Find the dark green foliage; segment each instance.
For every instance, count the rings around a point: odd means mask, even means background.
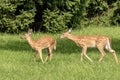
[[[116,22],[119,20],[120,20],[116,14],[115,13],[119,14],[118,10],[117,12],[115,11],[119,9],[119,4],[118,6],[119,0],[111,0],[113,1],[107,0],[91,0],[91,2],[90,2],[88,7],[87,8],[87,16],[88,22],[86,23],[90,25],[90,24],[94,25],[92,24],[97,25],[106,25],[104,26],[117,25],[114,23],[120,24],[120,22]]]
[[[113,25],[119,25],[120,23],[120,1],[118,0],[0,0],[0,32],[19,33],[22,31],[29,29],[27,28],[32,28],[36,31],[39,30],[45,32],[50,32],[55,33],[61,31],[65,30],[64,29],[72,27],[73,28],[79,28],[91,25],[104,25],[108,26]]]
[[[0,18],[0,31],[4,32],[17,33],[18,33],[22,30],[24,30],[30,26],[28,25],[34,21],[35,8],[33,6],[33,8],[31,7],[32,3],[30,1],[28,2],[24,1],[26,0],[21,1],[23,0],[19,1],[20,0],[16,1],[18,0],[14,1],[16,0],[3,0],[2,2],[1,0],[0,9],[0,15],[1,13]]]
[[[68,22],[69,24],[71,17],[73,15],[68,12],[60,12],[59,10],[53,11],[51,11],[47,9],[47,10],[44,11],[43,18],[43,23],[44,21],[43,26],[45,31],[55,33],[59,31],[64,31],[62,30],[67,29],[67,26],[66,26]]]
[[[114,14],[112,18],[112,24],[116,25],[117,23],[117,26],[120,22],[120,8],[116,10],[115,10]]]
[[[116,4],[117,6],[117,8],[114,12],[113,16],[110,18],[112,19],[111,23],[115,25],[120,25],[120,1]]]

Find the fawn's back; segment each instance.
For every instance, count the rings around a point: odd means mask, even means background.
[[[106,45],[108,40],[109,40],[109,37],[105,36],[76,36],[76,38],[73,38],[77,40],[73,40],[77,43],[77,45],[83,46],[86,45],[88,47],[96,47],[96,45],[100,45],[98,44],[105,46]]]
[[[56,43],[55,39],[51,36],[44,36],[42,37],[41,37],[37,39],[33,39],[31,42],[31,46],[36,49],[38,48],[39,50],[39,48],[42,49],[46,48],[52,45],[56,44]]]

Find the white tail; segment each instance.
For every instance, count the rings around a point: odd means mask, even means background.
[[[22,38],[26,39],[33,49],[37,51],[39,54],[41,61],[44,63],[42,56],[42,49],[43,49],[47,48],[47,52],[48,52],[46,57],[45,62],[47,61],[49,56],[50,56],[50,61],[52,58],[53,53],[52,55],[53,48],[57,47],[56,46],[56,40],[51,36],[46,35],[48,36],[44,36],[40,38],[36,39],[32,39],[30,36],[30,35],[32,32],[31,28],[29,31],[28,29],[28,32],[21,36]],[[34,61],[36,61],[36,54],[37,54],[35,51],[34,56]]]
[[[110,41],[108,38],[105,48],[108,50],[111,48]]]
[[[56,45],[54,46],[54,50],[56,50]],[[54,43],[56,44],[56,42]]]
[[[99,50],[101,54],[101,56],[99,60],[99,62],[104,58],[106,54],[104,50],[105,47],[109,52],[111,52],[112,53],[114,57],[116,62],[118,63],[118,61],[115,50],[114,51],[111,47],[111,42],[109,37],[107,36],[96,36],[98,35],[92,36],[87,36],[89,35],[85,36],[79,35],[74,35],[70,34],[70,33],[72,29],[67,30],[69,31],[63,33],[60,37],[61,38],[67,37],[69,39],[73,40],[77,45],[82,47],[81,60],[82,61],[83,60],[83,56],[85,56],[89,61],[93,62],[90,57],[87,56],[86,52],[88,47],[97,47]]]

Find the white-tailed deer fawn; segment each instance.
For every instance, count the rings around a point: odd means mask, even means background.
[[[55,50],[56,46],[56,40],[51,36],[46,35],[48,36],[44,36],[40,38],[36,39],[32,39],[30,35],[31,35],[32,31],[32,29],[29,29],[28,32],[21,36],[22,38],[26,39],[32,48],[36,51],[37,51],[42,62],[43,64],[44,62],[42,56],[42,49],[43,49],[47,48],[48,52],[46,57],[45,62],[47,61],[49,56],[50,56],[50,61],[52,58],[53,53],[52,55],[53,47]],[[35,51],[34,56],[34,61],[36,61],[36,54],[37,54]]]
[[[99,50],[101,54],[101,56],[99,60],[99,62],[104,58],[106,54],[104,50],[105,47],[109,52],[111,52],[112,53],[114,57],[116,62],[118,63],[118,61],[115,50],[114,51],[111,47],[111,42],[109,37],[105,36],[96,36],[98,35],[94,36],[88,36],[76,35],[70,34],[70,33],[72,29],[67,30],[69,31],[63,33],[60,37],[61,38],[68,37],[66,38],[70,39],[76,43],[77,45],[82,47],[81,60],[82,61],[83,60],[83,56],[85,56],[89,61],[94,62],[89,58],[91,57],[88,57],[86,53],[87,49],[87,47],[97,47]]]

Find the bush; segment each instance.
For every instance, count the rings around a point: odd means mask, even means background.
[[[114,12],[113,16],[111,18],[111,23],[114,25],[120,25],[120,0],[117,4],[116,2],[117,8]]]
[[[24,2],[26,1],[21,2],[23,1],[19,2],[20,1],[8,1],[6,0],[6,2],[3,0],[3,2],[0,2],[3,4],[0,4],[0,15],[1,13],[0,18],[0,31],[4,32],[13,33],[19,33],[19,32],[28,28],[30,23],[32,23],[34,21],[35,9],[34,7],[29,9],[30,8],[25,7],[27,6],[24,6],[24,4],[29,4]],[[26,8],[28,9],[26,10],[25,10]]]
[[[6,32],[11,33],[19,33],[19,32],[28,28],[30,23],[31,23],[35,20],[31,18],[33,18],[33,13],[32,15],[31,11],[23,11],[21,15],[16,16],[14,20],[14,18],[11,18],[5,17],[0,20],[1,30],[4,31],[4,28]]]
[[[5,32],[14,33],[18,33],[29,28],[30,27],[34,29],[36,31],[40,30],[41,31],[54,33],[62,31],[65,29],[70,27],[75,28],[79,28],[91,25],[106,25],[110,26],[111,24],[116,25],[120,24],[120,1],[118,0],[0,0],[0,31]]]
[[[43,26],[45,31],[48,32],[54,33],[62,31],[67,28],[69,27],[67,26],[70,21],[70,20],[72,16],[73,15],[68,12],[60,12],[59,10],[51,11],[48,9],[44,11],[43,18]]]

